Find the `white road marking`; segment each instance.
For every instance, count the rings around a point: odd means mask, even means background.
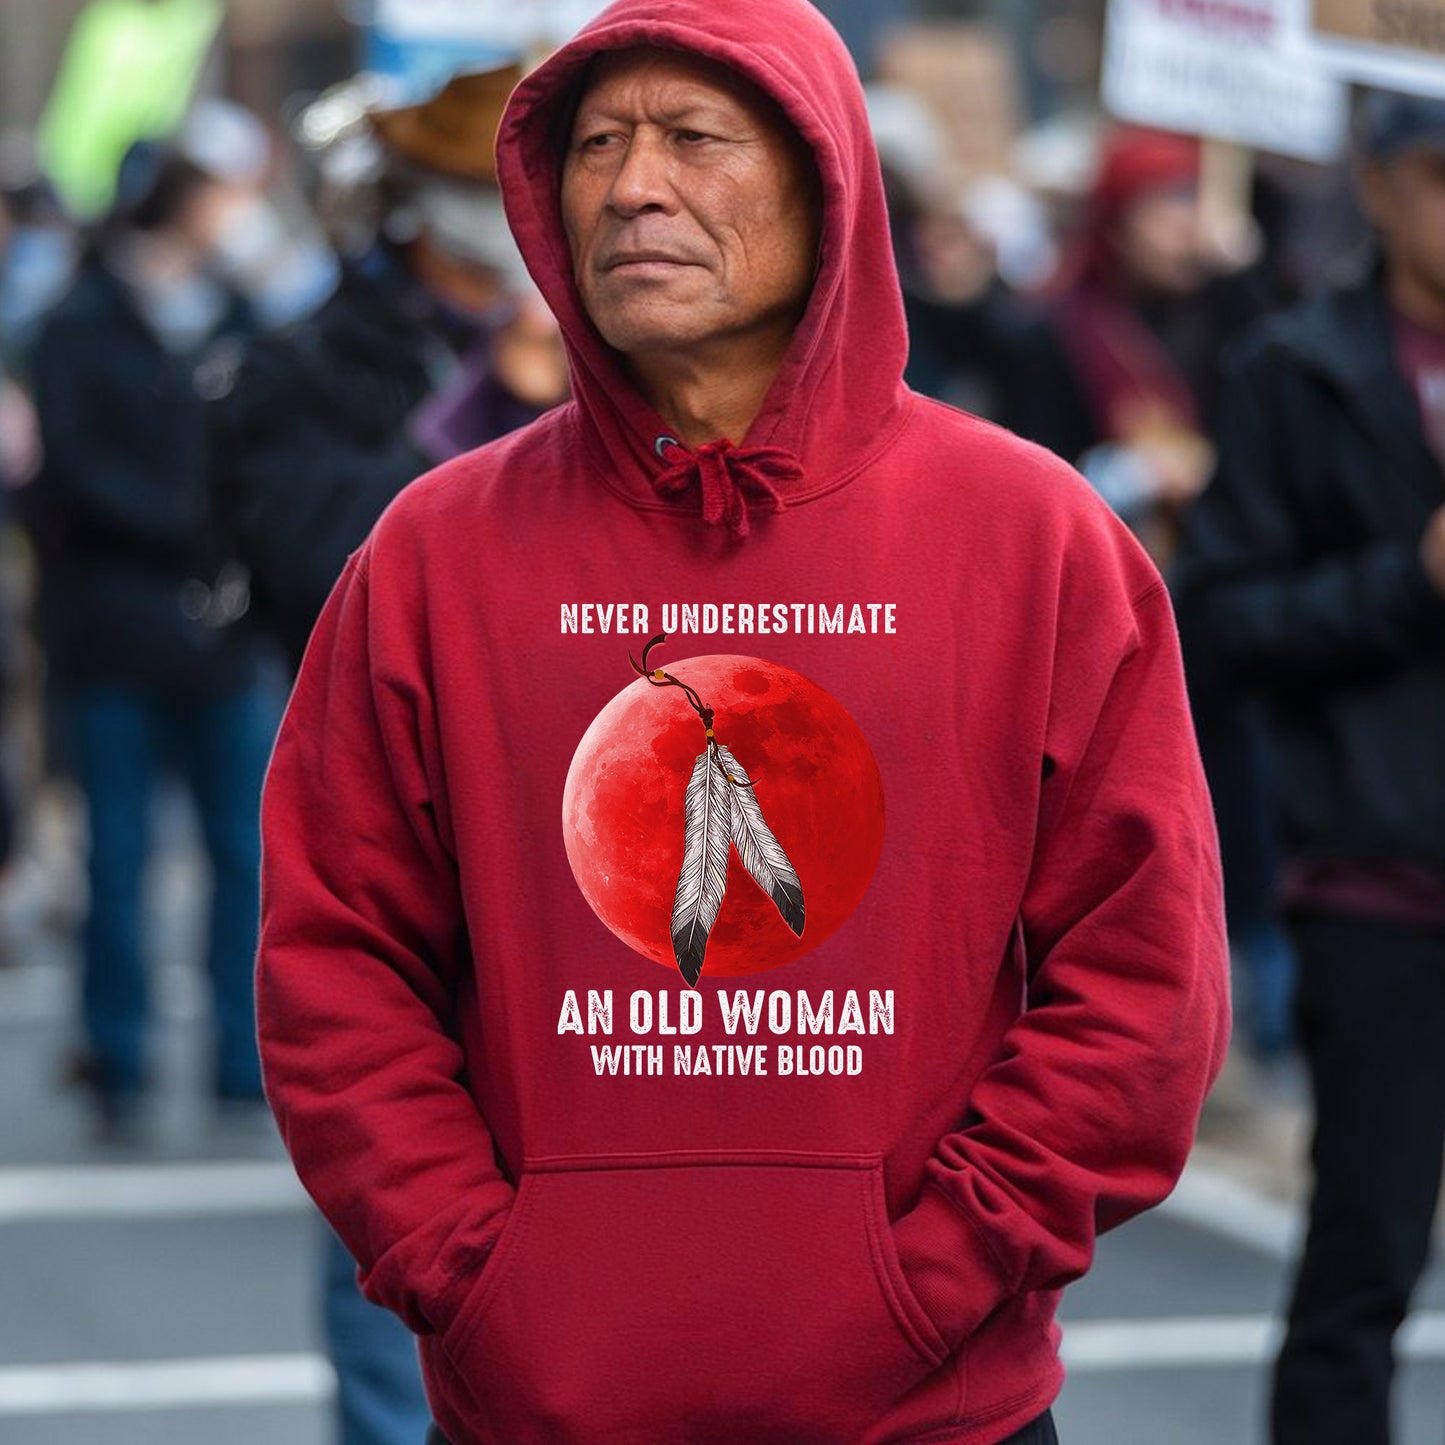
[[[1183,1366],[1257,1366],[1270,1357],[1279,1344],[1280,1321],[1265,1316],[1104,1320],[1065,1324],[1061,1355],[1070,1374],[1177,1368]]]
[[[325,1403],[333,1397],[337,1383],[330,1363],[318,1354],[291,1354],[148,1361],[83,1362],[0,1368],[0,1417],[245,1406]]]
[[[323,1404],[331,1400],[337,1387],[330,1362],[316,1353],[144,1361],[73,1362],[0,1368],[0,1417],[230,1407]],[[1086,1321],[1065,1326],[1062,1357],[1074,1375],[1194,1367],[1258,1367],[1266,1364],[1279,1344],[1281,1324],[1266,1316],[1235,1316]],[[1399,1352],[1405,1360],[1445,1360],[1445,1311],[1414,1316],[1400,1333]]]
[[[302,1213],[312,1207],[289,1162],[222,1161],[188,1164],[149,1164],[8,1168],[0,1169],[0,1224],[222,1217],[241,1215]]]
[[[1283,1322],[1268,1316],[1233,1316],[1084,1321],[1065,1325],[1061,1354],[1068,1370],[1075,1374],[1195,1367],[1258,1367],[1270,1362],[1282,1339]],[[1422,1312],[1409,1318],[1396,1341],[1400,1357],[1413,1360],[1445,1360],[1445,1312]]]
[[[1189,1162],[1171,1195],[1157,1207],[1157,1213],[1192,1225],[1276,1259],[1293,1259],[1303,1239],[1303,1219],[1298,1210],[1218,1169],[1196,1162]]]

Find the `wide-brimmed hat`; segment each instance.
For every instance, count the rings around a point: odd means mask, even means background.
[[[373,111],[368,119],[385,146],[417,166],[462,179],[495,184],[497,175],[494,152],[497,130],[508,98],[525,73],[519,65],[511,64],[496,69],[455,75],[436,95],[422,103],[398,108]]]

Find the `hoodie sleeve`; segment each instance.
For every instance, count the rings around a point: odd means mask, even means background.
[[[495,1163],[492,1137],[465,1083],[463,1056],[453,1024],[453,998],[468,959],[468,939],[454,860],[445,841],[427,746],[430,712],[401,607],[373,605],[365,546],[350,556],[312,635],[273,753],[262,799],[263,859],[257,994],[260,1046],[267,1094],[301,1180],[359,1264],[363,1292],[422,1334],[446,1328],[499,1235],[514,1192]]]
[[[894,1224],[900,1260],[919,1298],[952,1347],[964,1339],[1004,1300],[1028,1290],[1059,1289],[1089,1269],[1096,1236],[1165,1198],[1182,1172],[1205,1095],[1222,1065],[1229,1032],[1228,964],[1217,834],[1187,705],[1178,641],[1168,596],[1160,582],[1134,603],[1132,632],[1121,652],[1088,637],[1099,612],[1071,607],[1073,646],[1061,640],[1047,740],[1036,844],[1020,916],[1028,973],[1028,1005],[973,1088],[961,1128],[940,1140],[926,1167],[919,1204]]]

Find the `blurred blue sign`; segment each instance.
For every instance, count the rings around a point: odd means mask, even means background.
[[[454,76],[463,72],[488,68],[517,59],[517,52],[492,45],[463,41],[413,41],[395,38],[378,29],[369,31],[365,63],[367,69],[388,79],[394,85],[397,104],[414,102],[433,96]]]
[[[434,93],[457,72],[506,62],[561,43],[604,8],[607,0],[373,0],[367,59],[368,68],[393,80],[404,99],[418,99]]]

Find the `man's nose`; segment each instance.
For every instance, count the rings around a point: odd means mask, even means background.
[[[620,216],[629,217],[649,209],[669,210],[675,202],[665,138],[644,127],[639,127],[630,138],[609,192],[608,203]]]

